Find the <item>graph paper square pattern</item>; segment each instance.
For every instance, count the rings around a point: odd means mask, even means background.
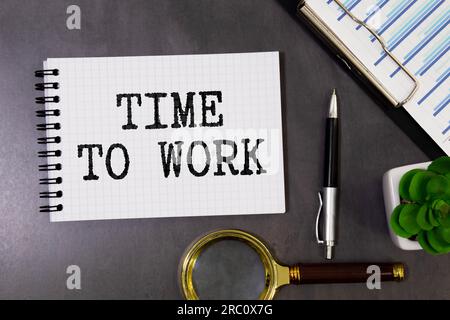
[[[58,95],[61,99],[58,103],[60,130],[48,131],[46,136],[57,135],[62,138],[59,144],[46,145],[48,150],[61,149],[61,157],[56,159],[48,158],[48,164],[57,162],[62,164],[61,171],[48,171],[48,178],[62,177],[61,184],[48,185],[50,192],[63,191],[63,198],[49,198],[49,206],[63,204],[63,211],[50,213],[50,221],[70,221],[136,218],[285,213],[285,204],[279,52],[256,53],[131,57],[77,58],[49,58],[44,63],[44,69],[59,69],[59,76],[46,76],[45,82],[59,82],[59,89],[46,89],[46,96]],[[181,147],[180,170],[177,178],[172,161],[167,176],[163,164],[167,159],[171,143],[176,153],[178,140]],[[155,123],[155,93],[167,95],[160,97],[158,108],[161,123],[165,128],[151,129],[145,127]],[[92,145],[92,172],[98,180],[84,180],[89,174],[89,149],[84,145]],[[125,94],[137,94],[131,98],[131,113],[128,108]],[[190,95],[194,108],[187,112],[186,105]],[[56,104],[46,103],[46,109],[54,109]],[[135,129],[124,129],[130,120]],[[178,96],[182,109],[174,107]],[[48,117],[47,123],[56,121]],[[127,155],[129,160],[128,169],[126,163]]]
[[[450,97],[449,88],[450,65],[449,52],[450,46],[449,23],[450,1],[446,0],[431,0],[427,1],[407,0],[342,0],[341,3],[356,17],[370,26],[384,39],[387,47],[416,78],[419,84],[418,91],[404,107],[411,115],[446,153],[450,156]],[[370,32],[351,19],[334,0],[307,0],[306,2],[323,22],[343,43],[355,56],[398,101],[403,101],[410,93],[415,84],[385,52]]]

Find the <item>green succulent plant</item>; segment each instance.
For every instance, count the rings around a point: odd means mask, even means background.
[[[422,248],[427,252],[434,255],[450,253],[450,157],[441,157],[432,162],[427,170],[419,169],[415,169],[408,172],[403,176],[400,182],[399,191],[401,199],[401,204],[394,209],[390,219],[390,225],[392,229],[398,236],[418,241]]]

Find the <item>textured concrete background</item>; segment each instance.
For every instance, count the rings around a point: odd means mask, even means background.
[[[322,261],[322,250],[315,244],[313,228],[317,205],[316,193],[322,182],[323,124],[331,88],[336,87],[340,94],[342,110],[342,173],[343,179],[340,224],[341,230],[336,261],[404,261],[409,267],[409,277],[406,282],[384,284],[380,291],[368,291],[364,285],[316,285],[284,288],[277,297],[284,299],[329,299],[450,298],[450,279],[448,275],[450,256],[433,257],[421,252],[405,252],[396,248],[389,238],[383,205],[381,178],[385,171],[396,166],[430,160],[388,116],[391,112],[381,108],[336,61],[306,28],[276,1],[265,0],[117,1],[113,0],[75,1],[82,9],[82,30],[70,32],[66,27],[66,9],[73,1],[2,0],[0,4],[0,168],[0,298],[123,298],[128,299],[181,298],[177,282],[178,261],[185,247],[197,236],[212,229],[230,227],[245,229],[261,236],[268,242],[280,260],[286,263]],[[283,86],[287,199],[288,212],[284,215],[162,219],[58,223],[50,224],[48,215],[39,213],[38,162],[35,125],[39,122],[34,116],[34,70],[41,68],[43,59],[49,57],[147,55],[264,51],[279,50],[283,56]],[[82,291],[68,291],[65,286],[65,268],[73,263],[82,268]]]

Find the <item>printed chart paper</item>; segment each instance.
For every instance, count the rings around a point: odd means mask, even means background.
[[[384,39],[388,48],[402,63],[409,70],[416,76],[419,82],[419,89],[411,101],[406,104],[405,108],[446,153],[450,156],[450,110],[448,106],[450,102],[449,82],[450,68],[449,58],[450,38],[450,30],[448,26],[450,19],[450,0],[342,0],[345,7],[361,20],[373,27]],[[308,4],[314,11],[357,57],[399,101],[403,101],[413,89],[413,82],[385,53],[379,44],[370,33],[355,22],[332,0],[307,0]]]

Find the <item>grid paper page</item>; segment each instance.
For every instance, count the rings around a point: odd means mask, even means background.
[[[46,59],[44,69],[59,69],[59,77],[46,77],[46,82],[59,81],[60,90],[46,90],[46,96],[59,95],[61,100],[57,105],[61,111],[59,135],[62,141],[59,145],[48,145],[48,150],[60,149],[63,155],[58,160],[62,165],[61,171],[50,171],[49,178],[61,176],[63,180],[60,185],[49,185],[49,191],[63,190],[62,199],[49,199],[49,205],[63,204],[63,211],[50,213],[51,221],[60,221],[160,217],[285,213],[279,57],[278,52],[257,53],[136,57],[80,58],[64,58]],[[170,143],[178,156],[176,140],[181,142],[180,172],[176,178],[172,160],[166,178],[163,163],[168,159]],[[188,101],[188,92],[193,96],[193,119],[188,112],[184,123],[174,104],[177,93],[183,109]],[[140,94],[141,103],[139,107],[137,95],[131,98],[131,123],[138,128],[124,130],[123,126],[128,124],[127,98],[122,98],[118,107],[118,94]],[[88,163],[89,151],[86,147],[79,152],[80,145],[102,145],[102,156],[98,147],[92,148],[92,169],[98,180],[83,180],[89,173]],[[159,100],[160,123],[168,128],[146,129],[155,122],[155,93],[166,93]],[[222,158],[222,175],[218,175],[218,158]],[[176,116],[181,128],[172,128]],[[54,108],[55,104],[47,103],[46,109]],[[128,171],[126,172],[126,153],[129,159]],[[225,139],[231,144],[220,144]],[[216,156],[221,145],[221,156]],[[189,152],[192,157],[188,167]],[[215,110],[209,108],[214,104]]]
[[[450,110],[448,106],[450,102],[449,85],[450,66],[449,62],[450,32],[448,26],[450,19],[450,0],[342,0],[341,2],[356,16],[374,28],[384,39],[388,48],[417,78],[420,84],[418,92],[414,95],[413,99],[406,104],[405,108],[446,153],[450,156]],[[411,91],[413,83],[407,76],[384,52],[381,47],[370,33],[348,17],[342,9],[332,0],[307,0],[308,4],[371,72],[379,79],[386,89],[400,101],[404,100]]]

